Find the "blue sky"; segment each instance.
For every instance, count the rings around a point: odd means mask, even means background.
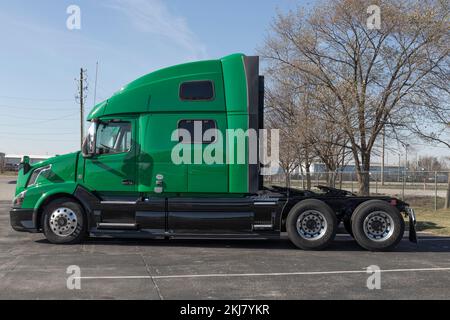
[[[75,79],[81,66],[87,69],[89,86],[86,113],[93,106],[95,65],[99,60],[99,72],[97,92],[97,101],[107,98],[125,84],[142,75],[159,68],[191,60],[216,58],[235,52],[253,54],[258,46],[262,45],[265,32],[277,10],[286,11],[300,3],[294,0],[262,1],[222,1],[192,0],[188,1],[174,0],[168,1],[158,0],[56,1],[0,1],[0,37],[2,44],[0,57],[0,152],[26,154],[49,154],[70,152],[79,149],[79,110],[74,98],[76,91]],[[81,30],[70,30],[66,29],[67,7],[73,3],[81,8]]]
[[[99,60],[99,72],[97,92],[97,102],[107,98],[125,84],[142,75],[162,67],[193,60],[215,58],[236,52],[255,54],[258,47],[262,46],[271,22],[277,10],[284,12],[299,5],[309,5],[315,1],[289,0],[231,0],[223,1],[201,0],[130,0],[80,1],[43,0],[39,1],[0,1],[0,38],[2,42],[0,53],[0,152],[24,154],[61,154],[79,149],[79,108],[74,98],[77,86],[74,79],[78,77],[81,65],[87,69],[89,86],[86,113],[93,107],[95,64]],[[81,8],[81,30],[70,30],[66,29],[67,7],[73,3]],[[437,148],[435,154],[448,150]]]

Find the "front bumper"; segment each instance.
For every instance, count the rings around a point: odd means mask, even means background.
[[[409,240],[412,242],[417,243],[417,236],[415,227],[416,225],[416,216],[413,208],[407,207],[406,206],[405,211],[408,215],[409,219]]]
[[[17,231],[27,232],[31,232],[33,233],[38,232],[35,221],[35,210],[33,209],[11,208],[10,213],[10,222],[13,229]]]

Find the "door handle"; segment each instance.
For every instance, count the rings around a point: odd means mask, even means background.
[[[125,185],[132,185],[134,184],[133,180],[124,179],[123,181],[122,179],[122,184]]]

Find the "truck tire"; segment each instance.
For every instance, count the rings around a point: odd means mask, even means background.
[[[49,242],[56,244],[72,244],[81,242],[86,234],[86,227],[84,211],[82,207],[75,201],[69,198],[62,198],[52,201],[44,207],[43,214],[43,232]]]
[[[345,229],[350,236],[354,238],[351,222],[351,219],[347,218],[344,218],[343,220],[343,224]]]
[[[401,240],[404,234],[405,224],[403,218],[397,208],[384,201],[378,200],[369,200],[359,205],[355,210],[352,216],[352,228],[354,235],[354,237],[359,245],[364,248],[371,251],[387,251],[393,249]]]
[[[321,250],[328,246],[335,237],[337,229],[337,219],[335,214],[331,208],[325,203],[319,200],[313,199],[307,199],[296,204],[289,212],[286,223],[286,227],[289,239],[299,248],[306,250]]]

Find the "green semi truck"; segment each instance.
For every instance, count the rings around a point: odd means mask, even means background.
[[[95,106],[87,118],[91,124],[81,151],[59,156],[31,165],[27,156],[22,162],[10,216],[12,226],[16,231],[43,232],[51,243],[76,243],[87,236],[104,237],[148,238],[277,238],[285,232],[296,246],[303,249],[323,249],[334,240],[339,222],[343,222],[347,230],[361,246],[369,250],[386,250],[394,248],[403,237],[405,225],[402,213],[410,220],[409,239],[416,242],[414,211],[405,203],[392,197],[361,197],[346,191],[320,186],[318,192],[277,187],[264,187],[260,162],[250,161],[252,145],[246,139],[243,149],[230,142],[231,132],[253,130],[258,135],[263,126],[264,100],[264,78],[259,75],[259,57],[234,54],[221,59],[187,63],[155,71],[129,83],[107,100]],[[206,162],[195,157],[208,153],[221,161]],[[179,150],[185,161],[174,161],[174,150]],[[229,161],[229,154],[237,156],[242,161]],[[188,149],[193,153],[185,154]]]

